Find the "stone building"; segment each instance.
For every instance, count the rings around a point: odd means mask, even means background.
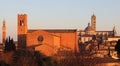
[[[109,41],[111,40],[112,42],[112,39],[116,39],[116,42],[119,38],[120,39],[119,35],[117,38],[115,37],[117,34],[115,26],[114,25],[113,30],[109,31],[96,31],[96,16],[93,14],[91,17],[91,26],[89,22],[88,25],[84,30],[82,30],[78,31],[79,35],[79,38],[81,39],[78,39],[82,41],[80,42],[84,42],[82,43],[92,40],[93,35],[97,36],[101,36],[104,37],[102,38],[107,37]]]
[[[96,16],[93,14],[91,17],[91,23],[92,24],[88,23],[88,26],[83,30],[78,31],[79,45],[83,47],[84,45],[86,49],[87,47],[87,50],[84,51],[84,53],[88,51],[88,49],[90,50],[93,50],[88,52],[92,53],[95,55],[93,55],[94,58],[94,56],[97,57],[102,57],[102,58],[107,55],[116,56],[115,46],[117,42],[120,38],[120,36],[117,36],[117,33],[115,25],[111,31],[97,31],[96,28]],[[92,49],[91,48],[92,46]],[[94,53],[97,53],[95,54]]]
[[[75,29],[28,29],[27,18],[27,14],[18,14],[18,49],[22,49],[27,48],[31,50],[36,50],[40,51],[46,55],[52,55],[56,53],[57,53],[57,51],[61,49],[65,49],[69,50],[73,52],[78,51],[78,39],[77,30]]]

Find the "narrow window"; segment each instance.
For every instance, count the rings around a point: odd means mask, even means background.
[[[24,21],[22,20],[20,20],[20,26],[24,26]]]

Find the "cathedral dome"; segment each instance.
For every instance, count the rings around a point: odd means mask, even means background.
[[[91,25],[90,27],[86,27],[85,30],[86,31],[92,31]]]
[[[92,26],[91,28],[90,23],[88,23],[88,25],[85,29],[84,31],[89,32],[87,31],[92,31]]]

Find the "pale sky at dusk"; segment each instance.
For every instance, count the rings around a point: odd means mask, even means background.
[[[31,29],[68,29],[72,28],[77,29],[84,29],[91,20],[91,15],[94,13],[96,15],[97,21],[97,29],[98,31],[101,30],[105,31],[106,30],[108,31],[113,29],[114,23],[116,26],[117,32],[118,32],[120,36],[120,0],[0,0],[0,28],[1,29],[2,29],[2,22],[5,18],[7,26],[7,36],[9,35],[14,38],[15,41],[17,38],[17,14],[22,14],[26,13],[28,16],[28,28]],[[0,42],[1,42],[1,38],[2,38],[0,29]]]

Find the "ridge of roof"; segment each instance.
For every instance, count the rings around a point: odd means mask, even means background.
[[[29,33],[36,31],[41,30],[49,32],[76,32],[78,30],[76,29],[29,29],[28,32],[31,32]]]

